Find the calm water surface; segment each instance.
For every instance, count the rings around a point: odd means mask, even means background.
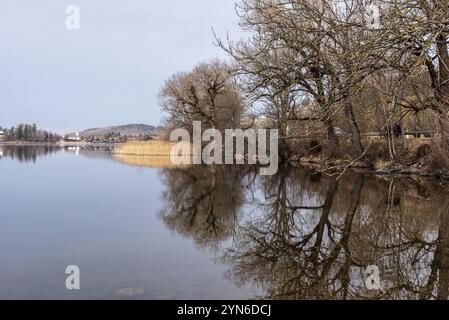
[[[98,148],[68,149],[36,147],[0,147],[0,298],[45,299],[49,298],[68,299],[94,298],[103,299],[231,299],[263,298],[274,299],[360,299],[371,298],[416,299],[447,299],[449,292],[449,193],[445,185],[415,178],[379,178],[349,173],[341,178],[315,174],[300,168],[282,167],[276,176],[260,177],[255,169],[236,166],[176,168],[161,165],[162,161],[116,158],[108,150]],[[81,290],[70,291],[65,288],[65,267],[74,264],[81,269]],[[368,290],[365,285],[365,270],[371,264],[380,268],[381,290]]]

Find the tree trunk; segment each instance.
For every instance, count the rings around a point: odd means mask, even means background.
[[[441,142],[442,150],[444,151],[444,155],[446,159],[449,159],[449,120],[446,115],[445,117],[443,114],[440,114],[439,121],[441,132],[441,136],[442,140]]]
[[[440,87],[439,90],[441,93],[441,97],[443,101],[444,100],[446,108],[449,103],[449,56],[447,40],[448,42],[448,35],[444,34],[439,37],[437,41],[438,54],[439,58],[439,71],[440,79],[439,83]],[[449,110],[445,110],[446,112]]]
[[[355,157],[359,158],[363,156],[364,150],[361,141],[361,137],[359,128],[355,118],[353,110],[352,103],[348,101],[345,102],[344,111],[347,119],[350,125],[351,131],[351,137],[352,149]]]
[[[324,117],[324,121],[323,121],[327,131],[328,140],[329,144],[328,148],[329,158],[334,159],[339,157],[340,153],[339,140],[337,135],[334,129],[333,116],[331,108],[327,105],[326,100],[325,93],[322,76],[318,70],[315,70],[312,72],[317,80],[315,81],[317,88],[317,100],[320,107],[325,112]]]
[[[439,121],[441,129],[442,141],[443,146],[446,158],[449,158],[449,57],[447,39],[447,35],[441,35],[437,41],[439,68],[439,73],[438,86],[434,88],[437,101],[437,111],[439,115]]]
[[[326,127],[329,145],[328,147],[329,151],[329,156],[331,159],[334,158],[338,158],[340,154],[339,149],[340,151],[339,144],[339,140],[337,135],[334,129],[333,121],[329,118],[324,121]]]

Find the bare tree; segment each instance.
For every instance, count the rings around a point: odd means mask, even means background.
[[[393,72],[400,73],[406,78],[413,80],[427,73],[429,90],[423,86],[421,93],[430,91],[425,100],[419,98],[419,94],[415,94],[415,103],[419,108],[432,110],[438,118],[441,126],[443,139],[446,151],[449,155],[449,56],[448,48],[449,32],[449,13],[447,0],[380,0],[378,2],[383,12],[382,26],[377,35],[389,50],[389,54],[385,57]]]
[[[335,130],[337,113],[343,110],[349,125],[353,152],[359,158],[363,153],[360,131],[354,114],[352,98],[363,89],[363,81],[371,74],[383,67],[380,58],[385,52],[378,44],[376,35],[369,30],[363,20],[364,5],[359,1],[353,0],[338,1],[328,0],[315,1],[303,0],[282,1],[278,0],[242,0],[238,8],[242,29],[251,32],[250,38],[236,43],[231,41],[226,44],[218,38],[218,44],[228,52],[236,61],[238,74],[245,77],[246,91],[260,98],[290,96],[283,104],[275,104],[280,110],[280,114],[289,107],[300,108],[304,106],[303,102],[312,100],[318,107],[312,118],[323,122],[332,151],[331,156],[338,156],[339,139]],[[279,121],[302,120],[294,117],[295,112],[291,112]]]
[[[160,93],[160,103],[163,110],[168,114],[167,123],[171,126],[192,130],[193,125],[193,121],[201,121],[205,128],[214,128],[218,129],[235,128],[239,127],[242,114],[244,110],[244,103],[238,87],[231,75],[226,64],[217,60],[207,63],[203,63],[196,66],[192,72],[175,74],[166,82]]]

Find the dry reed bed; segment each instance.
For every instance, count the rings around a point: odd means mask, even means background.
[[[173,168],[186,167],[186,165],[174,165],[170,159],[170,153],[173,147],[178,142],[154,141],[150,141],[148,142],[131,142],[118,146],[114,151],[114,156],[119,162],[130,165],[140,167],[157,168],[168,169]]]
[[[119,146],[114,150],[114,154],[128,155],[141,156],[165,156],[169,157],[172,147],[177,144],[177,142],[155,141],[150,141],[148,142],[129,142]]]

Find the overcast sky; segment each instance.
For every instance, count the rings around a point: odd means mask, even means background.
[[[226,58],[225,54],[214,45],[212,26],[220,37],[226,37],[227,31],[235,40],[242,36],[238,27],[233,0],[81,0],[64,1],[58,0],[1,0],[0,5],[0,126],[8,127],[22,122],[35,123],[40,127],[63,133],[91,127],[132,123],[158,124],[162,118],[157,97],[159,89],[168,77],[179,70],[187,71],[199,62],[217,57]],[[65,24],[66,17],[65,8],[72,3],[80,8],[81,30],[67,30]]]

